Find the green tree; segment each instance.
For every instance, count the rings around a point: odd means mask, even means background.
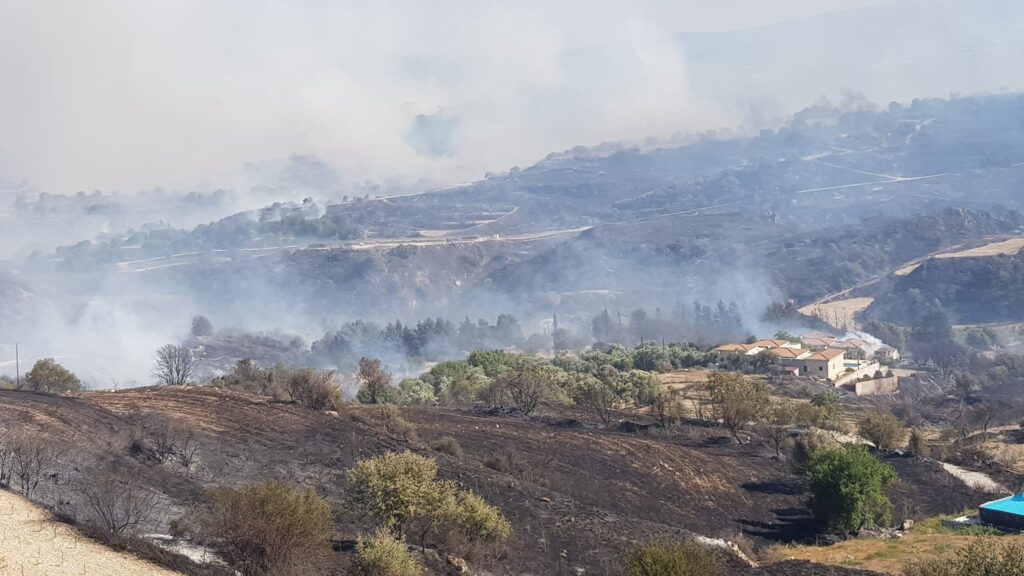
[[[899,448],[905,440],[907,432],[903,423],[889,411],[879,411],[861,418],[858,423],[858,431],[859,435],[871,442],[879,449],[890,450]]]
[[[741,374],[729,372],[714,372],[709,375],[705,387],[717,417],[730,432],[737,443],[741,443],[739,432],[760,418],[769,403],[769,397],[763,383],[744,378]]]
[[[847,445],[840,447],[822,449],[813,454],[808,469],[812,493],[810,507],[816,519],[829,530],[844,533],[852,533],[866,527],[888,524],[891,520],[892,505],[884,490],[897,480],[897,475],[891,467],[878,461],[863,445]]]
[[[820,416],[818,422],[814,423],[816,426],[827,429],[842,431],[844,427],[843,416],[844,418],[844,410],[839,400],[839,396],[832,392],[820,392],[812,396],[811,405],[820,410]]]
[[[45,358],[36,362],[31,370],[26,375],[26,383],[28,388],[32,390],[54,393],[80,392],[83,384],[75,374],[58,363],[52,358]]]
[[[410,379],[406,378],[400,382],[398,387],[401,393],[401,401],[403,404],[418,405],[430,405],[435,404],[437,400],[434,389],[431,385],[419,379]]]
[[[611,415],[618,399],[614,391],[603,381],[588,375],[582,375],[575,384],[573,392],[573,398],[576,405],[594,412],[605,426],[609,426],[611,422]]]

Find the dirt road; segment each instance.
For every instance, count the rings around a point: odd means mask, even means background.
[[[67,525],[54,521],[48,512],[30,503],[21,497],[5,490],[0,490],[0,575],[23,576],[79,576],[84,575],[125,576],[174,576],[179,574],[112,550],[86,538]]]

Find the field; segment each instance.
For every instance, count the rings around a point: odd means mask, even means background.
[[[1017,255],[1024,247],[1024,237],[1018,237],[992,243],[977,247],[954,252],[945,252],[937,255],[934,257],[940,259],[955,258],[984,257],[1003,255]]]
[[[875,301],[871,297],[857,297],[823,303],[811,304],[799,309],[800,313],[808,316],[815,317],[839,329],[847,330],[856,328],[856,315],[866,309]]]
[[[0,490],[0,573],[21,576],[77,576],[81,575],[138,576],[172,576],[180,573],[163,569],[125,554],[113,551],[84,537],[74,529],[53,519],[49,513],[19,496],[5,490]]]

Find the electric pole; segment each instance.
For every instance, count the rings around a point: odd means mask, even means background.
[[[2,342],[5,344],[13,344],[15,347],[16,359],[15,357],[16,367],[16,389],[21,389],[20,368],[20,343],[16,341],[9,341],[7,342]]]

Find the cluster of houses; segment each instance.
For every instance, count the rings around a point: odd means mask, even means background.
[[[887,346],[876,347],[867,341],[859,338],[840,339],[825,333],[815,332],[801,336],[799,342],[777,339],[767,339],[745,344],[725,344],[716,348],[715,352],[739,354],[753,356],[764,353],[774,356],[778,361],[774,369],[778,373],[826,380],[838,386],[876,372],[881,368],[878,360],[896,361],[899,357],[897,350]]]

